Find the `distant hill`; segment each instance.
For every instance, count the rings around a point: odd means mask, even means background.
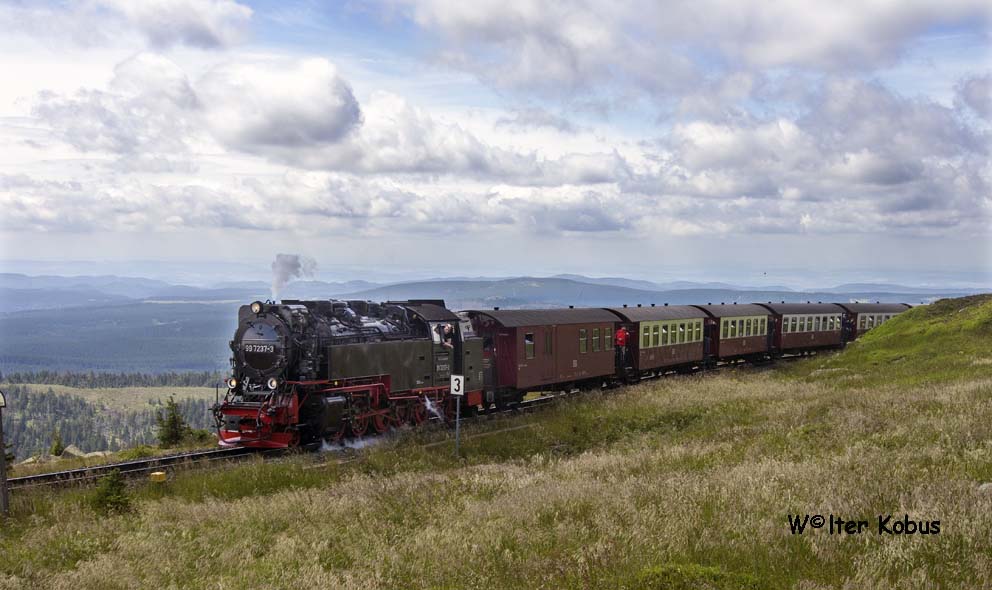
[[[141,298],[154,295],[163,290],[174,286],[167,282],[137,277],[123,277],[111,275],[91,276],[64,276],[46,275],[34,276],[12,273],[0,273],[0,288],[69,291],[98,291],[105,294],[128,298]]]
[[[849,283],[822,290],[824,291],[834,293],[867,292],[892,292],[942,296],[955,295],[966,295],[980,293],[981,289],[942,289],[904,286],[904,285],[870,283]]]
[[[51,370],[74,371],[149,372],[184,371],[215,371],[227,369],[229,354],[228,343],[236,327],[237,303],[191,304],[130,303],[111,306],[24,311],[0,316],[0,368],[3,372]]]
[[[229,354],[227,344],[234,330],[238,305],[271,297],[269,284],[261,281],[218,283],[217,288],[177,285],[131,277],[32,277],[7,273],[0,278],[0,370],[143,371],[147,372],[227,370]],[[443,298],[453,310],[490,308],[591,307],[711,303],[746,303],[758,301],[872,301],[917,303],[939,297],[933,293],[880,292],[867,290],[839,293],[824,290],[805,292],[774,289],[738,289],[703,287],[661,290],[615,285],[614,281],[636,286],[653,283],[616,278],[585,279],[521,277],[501,279],[432,280],[385,285],[362,281],[331,282],[301,281],[288,283],[282,294],[283,298],[397,300],[416,298]],[[677,282],[667,284],[700,284]]]
[[[852,293],[840,298],[836,293],[765,290],[743,290],[700,288],[659,291],[581,282],[569,279],[528,277],[493,281],[440,280],[398,284],[346,294],[341,297],[350,299],[395,300],[418,298],[443,298],[449,306],[456,309],[500,307],[564,307],[570,305],[578,307],[599,307],[628,305],[721,303],[768,301],[802,302],[809,301],[848,301],[852,299],[868,299],[889,302],[912,302],[919,298],[915,295],[895,293]]]
[[[280,295],[286,298],[309,299],[329,298],[343,293],[376,288],[383,285],[361,280],[353,280],[341,282],[307,281],[293,281],[286,285]],[[238,282],[219,283],[216,288],[238,290],[244,293],[256,293],[258,298],[270,298],[271,283],[260,281],[242,281]]]
[[[0,287],[0,311],[9,312],[42,309],[93,306],[99,306],[130,301],[129,298],[86,288],[57,290],[38,288],[18,288]]]
[[[662,291],[696,289],[752,290],[783,291],[791,291],[794,290],[783,286],[773,286],[757,287],[718,282],[670,281],[661,283],[620,277],[604,277],[596,278],[573,274],[560,274],[552,277],[599,285],[609,285],[654,291]]]

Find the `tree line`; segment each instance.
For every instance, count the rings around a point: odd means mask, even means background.
[[[164,413],[166,418],[175,413],[181,417],[183,425],[195,429],[213,428],[213,420],[210,410],[211,401],[189,398],[151,401],[147,409],[115,409],[92,403],[72,394],[56,393],[50,388],[45,392],[33,391],[21,385],[8,385],[3,388],[9,405],[3,412],[4,437],[18,461],[49,452],[57,441],[62,446],[74,445],[85,452],[118,450],[144,444],[158,444]]]
[[[223,373],[209,371],[193,372],[146,373],[82,372],[66,372],[43,370],[35,371],[0,373],[0,382],[14,384],[31,384],[58,385],[79,388],[163,387],[211,387],[227,378]]]

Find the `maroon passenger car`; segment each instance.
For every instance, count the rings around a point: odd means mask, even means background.
[[[899,303],[844,303],[836,304],[847,312],[849,324],[848,328],[850,335],[845,341],[854,340],[869,330],[881,324],[895,316],[911,308],[909,304]]]
[[[696,307],[684,305],[666,306],[609,308],[609,310],[617,315],[630,332],[631,367],[636,371],[661,371],[700,364],[704,361],[704,348],[703,325],[708,315]]]
[[[844,309],[835,304],[813,303],[769,303],[759,305],[771,312],[771,348],[774,353],[794,353],[826,348],[837,348],[842,346],[842,321],[844,317]]]
[[[483,354],[491,374],[494,390],[516,390],[520,395],[529,390],[558,390],[561,386],[611,375],[615,373],[613,335],[618,319],[614,314],[604,309],[591,308],[571,309],[540,310],[470,310],[466,312],[475,333],[483,338]]]
[[[708,355],[724,360],[743,358],[757,359],[768,354],[768,329],[769,311],[763,307],[753,304],[722,304],[716,305],[710,304],[693,306],[707,313],[706,328],[706,335],[709,340]]]

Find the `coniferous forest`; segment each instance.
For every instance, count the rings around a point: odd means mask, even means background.
[[[205,371],[197,372],[134,373],[94,372],[63,372],[47,370],[0,373],[0,382],[19,384],[35,384],[58,385],[79,388],[163,387],[212,387],[217,383],[223,381],[225,376],[221,373]]]
[[[160,399],[151,399],[141,408],[119,408],[89,401],[77,395],[56,392],[50,387],[46,390],[13,383],[15,375],[4,375],[8,384],[2,386],[9,405],[3,412],[4,437],[18,461],[49,452],[56,432],[65,446],[74,445],[84,452],[103,451],[114,451],[142,444],[156,444],[156,416],[163,412],[169,396],[164,394]],[[212,428],[212,419],[209,408],[213,401],[204,399],[182,398],[181,393],[175,397],[179,410],[188,425],[193,428]],[[133,387],[149,376],[142,375],[100,374],[68,374],[58,377],[63,381],[51,381],[52,385],[66,385],[91,381],[94,387],[113,387],[112,383],[130,383]],[[202,385],[204,374],[193,374],[197,376],[176,376],[178,382],[192,381]]]

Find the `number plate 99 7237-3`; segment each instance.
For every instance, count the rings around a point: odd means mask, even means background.
[[[243,344],[243,351],[247,353],[274,353],[274,345],[268,344]]]

